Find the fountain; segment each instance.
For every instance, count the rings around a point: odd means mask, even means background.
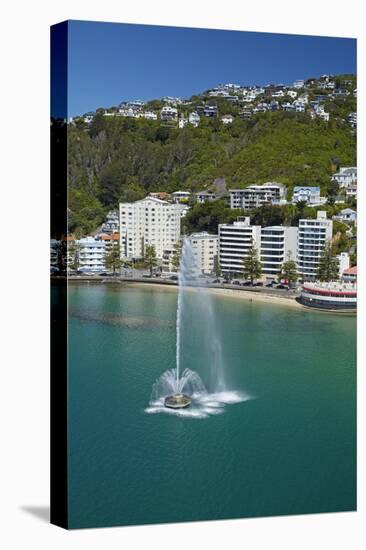
[[[199,271],[196,264],[194,252],[189,239],[184,238],[182,250],[178,280],[178,293],[176,335],[176,367],[165,371],[154,383],[149,407],[145,410],[149,413],[165,412],[182,416],[203,418],[210,415],[223,413],[224,404],[242,402],[250,397],[236,391],[227,391],[222,358],[221,340],[216,327],[213,299],[208,288],[202,284]],[[200,370],[205,379],[205,383],[197,372],[187,368],[182,369],[182,365],[192,362],[194,339],[200,356]]]

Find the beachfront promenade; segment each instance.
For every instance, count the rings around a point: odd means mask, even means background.
[[[300,294],[300,290],[274,289],[266,287],[256,287],[246,286],[224,283],[216,283],[204,281],[201,286],[215,290],[215,293],[239,296],[251,299],[265,299],[265,301],[273,301],[275,302],[284,300],[293,302],[297,304],[296,299]],[[151,285],[170,287],[172,290],[177,286],[177,281],[158,277],[114,276],[86,275],[69,275],[67,280],[75,282],[79,281],[103,284],[119,284],[123,283]],[[56,276],[57,279],[61,278]]]

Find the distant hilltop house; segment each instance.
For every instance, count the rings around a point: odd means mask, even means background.
[[[197,106],[196,110],[197,114],[201,116],[212,117],[216,117],[218,113],[218,109],[216,105],[200,105],[202,106]]]
[[[186,202],[190,199],[191,193],[188,191],[183,191],[179,190],[179,191],[174,192],[171,194],[172,198],[175,203]]]
[[[143,118],[144,118],[148,120],[157,120],[157,114],[151,111],[146,111],[142,113]]]
[[[224,124],[231,124],[233,121],[233,116],[231,115],[225,115],[221,117],[221,122]]]
[[[341,167],[337,173],[333,174],[331,180],[336,183],[342,188],[347,187],[352,184],[357,184],[357,167]]]
[[[293,90],[287,90],[287,94],[285,95],[287,95],[293,99],[295,99],[297,96],[297,91]]]
[[[345,88],[337,88],[339,89],[335,89],[332,95],[334,96],[332,97],[336,99],[339,98],[345,98],[349,96],[350,95],[350,91]]]
[[[351,184],[346,187],[346,197],[349,199],[357,198],[357,183],[353,183],[355,184]]]
[[[196,200],[197,202],[202,204],[207,202],[211,202],[215,200],[216,200],[217,196],[213,191],[209,190],[205,191],[201,191],[196,193]]]
[[[104,222],[101,227],[101,232],[104,233],[111,233],[118,232],[119,230],[119,212],[117,211],[109,211]]]
[[[285,95],[285,91],[283,89],[279,89],[272,92],[272,95],[271,93],[272,98],[283,98]]]
[[[83,123],[89,124],[93,121],[95,114],[95,112],[87,112],[84,116],[83,121],[85,122]]]
[[[239,112],[239,118],[244,119],[242,120],[247,120],[251,118],[253,113],[252,109],[251,109],[247,107],[248,108],[246,108]]]
[[[332,220],[337,220],[343,222],[351,222],[356,224],[357,222],[357,212],[354,210],[350,208],[345,208],[339,212],[339,214],[333,216]]]
[[[189,123],[196,127],[199,125],[200,121],[200,116],[195,112],[193,112],[189,114],[188,119]]]
[[[292,203],[295,204],[299,202],[305,202],[310,205],[321,205],[325,203],[327,199],[320,196],[320,187],[316,186],[294,186],[293,192]]]
[[[257,208],[266,203],[275,203],[280,204],[285,202],[286,188],[283,184],[277,183],[271,183],[269,182],[261,185],[254,184],[242,189],[233,189],[229,190],[230,200],[230,208],[234,209],[239,208],[248,209]]]
[[[292,87],[297,89],[302,88],[305,86],[305,80],[301,79],[299,79],[294,81]]]
[[[176,106],[182,104],[182,99],[179,97],[166,96],[162,98],[162,102],[167,103],[171,105]]]
[[[348,116],[348,121],[353,128],[357,127],[357,113],[355,112],[350,112]]]
[[[176,108],[168,106],[164,106],[161,110],[160,115],[160,119],[163,121],[176,121],[178,117],[178,111]]]

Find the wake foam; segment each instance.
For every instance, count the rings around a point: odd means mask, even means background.
[[[173,409],[165,407],[164,402],[165,396],[151,401],[149,405],[145,410],[145,413],[150,414],[166,414],[180,417],[196,419],[203,419],[211,416],[218,415],[223,413],[226,405],[241,403],[253,399],[253,397],[242,392],[236,391],[221,391],[223,392],[211,393],[196,393],[190,396],[192,401],[188,408],[180,409]]]

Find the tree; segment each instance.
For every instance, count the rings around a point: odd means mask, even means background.
[[[68,266],[73,270],[78,271],[78,270],[80,266],[80,244],[79,244],[75,241],[71,241],[67,248]]]
[[[151,277],[152,276],[153,270],[153,269],[157,264],[157,260],[155,246],[153,245],[146,245],[145,250],[144,261],[145,265],[149,268],[150,272]]]
[[[243,271],[245,278],[249,278],[253,285],[254,279],[261,277],[261,264],[258,258],[258,253],[256,247],[252,245],[243,261],[244,268]]]
[[[292,259],[292,255],[290,250],[287,255],[287,260],[283,263],[279,274],[281,278],[286,279],[289,283],[294,282],[295,282],[299,279],[299,275],[296,262]]]
[[[116,271],[120,269],[123,263],[121,259],[121,255],[119,242],[115,241],[107,252],[105,256],[104,263],[107,270],[112,270],[114,276],[116,273]]]
[[[214,273],[218,278],[221,274],[221,270],[220,266],[219,259],[218,255],[215,255],[214,258],[214,264],[213,269]]]
[[[339,279],[339,261],[334,252],[334,248],[330,240],[325,245],[324,249],[321,255],[320,260],[317,276],[320,281],[333,281]]]
[[[174,245],[174,249],[172,253],[171,260],[170,262],[172,267],[175,272],[179,270],[181,254],[182,250],[182,243],[183,242],[179,241]]]

